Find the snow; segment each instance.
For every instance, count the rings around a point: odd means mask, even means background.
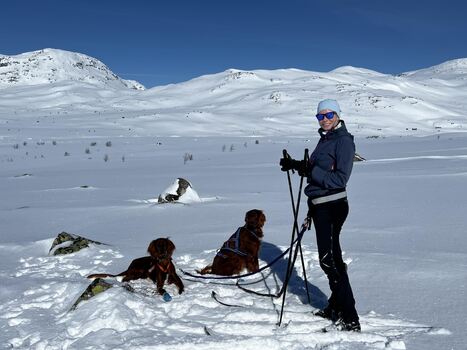
[[[393,76],[355,67],[342,67],[329,72],[314,72],[292,69],[242,71],[235,69],[196,78],[186,82],[143,90],[122,80],[108,69],[105,64],[92,57],[60,50],[47,49],[15,56],[0,56],[0,87],[2,99],[0,113],[15,120],[15,114],[36,123],[54,123],[59,119],[68,131],[83,121],[91,129],[113,123],[122,135],[149,136],[182,136],[195,137],[218,136],[248,136],[261,137],[282,136],[286,126],[288,135],[309,137],[310,117],[316,113],[315,107],[320,100],[329,96],[337,98],[342,105],[343,117],[349,116],[347,124],[356,136],[422,136],[440,132],[463,132],[466,128],[466,109],[465,94],[467,83],[466,58],[449,61],[437,66]]]
[[[97,59],[78,53],[55,49],[44,49],[13,56],[0,55],[0,87],[48,84],[54,83],[60,81],[67,81],[84,82],[92,84],[100,84],[110,88],[129,88],[137,90],[144,90],[145,88],[140,83],[130,80],[124,80],[115,75],[110,69]]]
[[[466,94],[465,74],[453,70],[463,62],[450,67],[431,86],[428,72],[398,77],[347,67],[324,74],[297,70],[255,71],[248,75],[232,70],[182,83],[142,91],[68,80],[36,85],[18,84],[0,88],[0,234],[0,348],[26,349],[221,349],[237,347],[248,349],[461,349],[465,347],[467,262],[465,205],[467,166],[466,105],[458,97]],[[301,157],[305,148],[313,149],[318,139],[317,124],[313,118],[315,101],[330,95],[340,100],[348,128],[356,137],[357,152],[368,160],[356,164],[348,187],[350,212],[342,233],[342,243],[362,325],[362,333],[320,332],[328,323],[310,313],[324,304],[330,289],[317,261],[317,252],[313,230],[306,232],[302,245],[312,304],[306,301],[301,263],[297,261],[287,295],[282,328],[276,326],[282,300],[255,296],[239,290],[231,280],[207,282],[182,275],[181,269],[191,272],[210,263],[218,247],[241,225],[247,209],[263,209],[267,217],[260,266],[266,264],[288,247],[293,222],[286,177],[277,164],[284,148],[295,158]],[[130,282],[137,292],[129,293],[117,279],[106,279],[116,286],[69,310],[74,302],[91,282],[84,277],[91,273],[124,271],[132,259],[145,255],[148,243],[157,237],[170,237],[177,247],[173,259],[187,290],[179,296],[174,286],[166,287],[174,300],[165,303],[148,281]],[[53,240],[62,230],[110,245],[95,245],[76,253],[63,256],[48,255]],[[286,258],[264,272],[264,282],[259,275],[250,277],[241,282],[260,292],[276,292],[282,287]],[[177,178],[188,179],[193,186],[192,198],[182,205],[156,204],[157,198]],[[214,290],[224,302],[242,307],[223,307],[210,296]],[[302,199],[300,221],[305,213],[306,201]],[[293,175],[295,194],[299,178]],[[191,161],[183,157],[188,153],[194,155]]]

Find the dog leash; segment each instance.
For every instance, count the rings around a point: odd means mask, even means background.
[[[252,276],[259,273],[275,264],[281,258],[288,253],[291,248],[292,247],[288,247],[285,251],[275,258],[268,264],[260,268],[258,271],[244,274],[235,276],[212,276],[196,275],[182,269],[179,270],[186,275],[198,279],[214,280],[233,279],[238,279],[246,277]],[[308,227],[307,221],[302,225],[302,229],[298,236],[293,242],[292,246],[299,241]]]
[[[281,288],[278,293],[274,294],[270,293],[263,293],[248,289],[243,286],[247,284],[242,285],[239,283],[240,281],[239,279],[236,283],[236,286],[240,289],[250,294],[253,294],[258,296],[267,297],[279,298],[284,292],[288,284],[291,275],[290,271],[289,271]],[[293,256],[293,260],[291,265],[292,267],[295,263],[300,245],[301,240],[304,234],[308,227],[308,224],[304,223],[301,230],[292,245],[293,247],[297,243]],[[253,282],[247,283],[250,284],[255,284],[264,280],[265,280],[264,276],[262,279]]]

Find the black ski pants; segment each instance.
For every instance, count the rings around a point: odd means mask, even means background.
[[[308,201],[309,209],[309,214],[313,220],[316,234],[320,265],[322,269],[328,277],[331,294],[329,301],[329,305],[335,310],[341,313],[344,321],[349,322],[358,321],[358,315],[355,308],[355,302],[349,279],[347,273],[347,267],[342,258],[342,252],[339,238],[341,230],[349,211],[348,202],[346,198],[335,201],[313,205],[310,198]]]

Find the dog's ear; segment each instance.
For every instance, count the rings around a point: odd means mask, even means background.
[[[167,248],[167,252],[171,257],[172,255],[172,254],[176,247],[175,246],[173,242],[168,238],[166,238]]]
[[[262,228],[264,225],[266,221],[266,217],[264,213],[261,210],[260,213],[258,220],[258,227]]]
[[[157,255],[157,251],[156,244],[157,246],[156,240],[152,240],[149,245],[147,250],[150,255],[154,257]]]

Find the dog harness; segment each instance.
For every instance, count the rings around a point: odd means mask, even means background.
[[[165,268],[159,263],[159,259],[154,259],[155,261],[154,263],[148,271],[150,273],[155,270],[157,266],[162,272],[167,273],[169,269],[170,265],[170,261],[173,259],[171,259]]]
[[[260,237],[259,237],[252,231],[244,227],[239,227],[235,233],[227,240],[219,250],[216,255],[226,258],[227,257],[220,252],[225,251],[230,251],[238,255],[243,256],[249,256],[249,254],[244,252],[240,250],[240,233],[242,228],[244,228],[252,235],[258,240],[260,240]]]

